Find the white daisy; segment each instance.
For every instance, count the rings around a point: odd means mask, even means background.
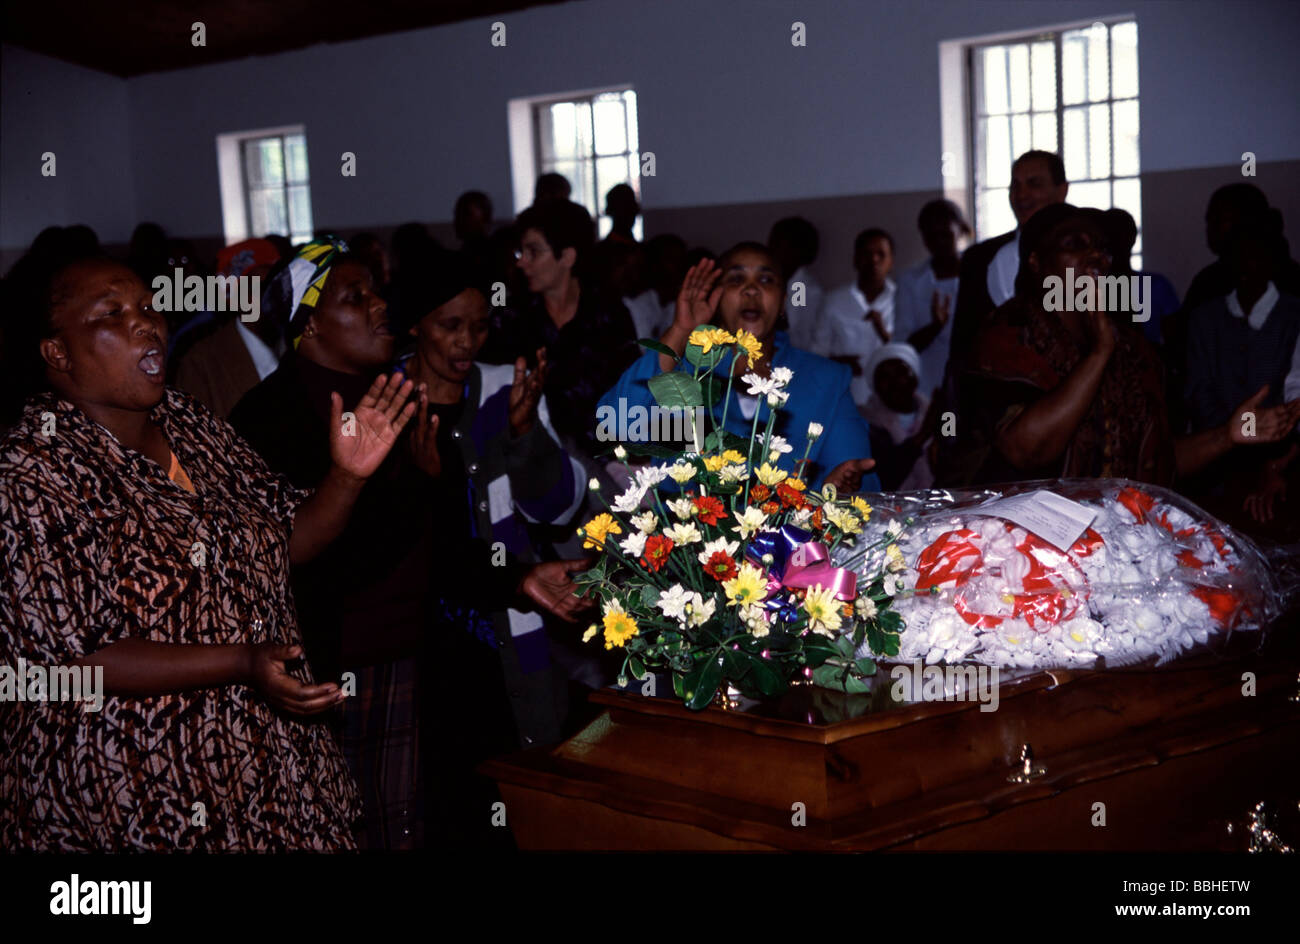
[[[665,528],[663,534],[671,540],[675,545],[682,546],[702,541],[702,534],[694,522],[677,523],[669,528]]]
[[[718,538],[713,541],[707,542],[697,556],[699,560],[702,564],[707,563],[712,554],[721,551],[734,558],[739,548],[739,542],[735,541],[728,542],[725,538]]]
[[[667,591],[663,591],[655,605],[662,610],[667,618],[685,620],[685,606],[692,601],[692,594],[684,589],[680,584],[676,584]]]

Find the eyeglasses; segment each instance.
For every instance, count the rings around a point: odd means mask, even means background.
[[[516,261],[526,258],[531,261],[551,251],[549,246],[524,245],[513,253]]]

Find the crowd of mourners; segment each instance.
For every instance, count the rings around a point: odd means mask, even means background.
[[[510,846],[509,831],[491,825],[495,787],[477,769],[489,756],[556,743],[585,721],[585,692],[611,682],[618,664],[577,641],[587,615],[572,576],[588,564],[574,528],[597,510],[589,482],[617,494],[636,470],[599,431],[598,410],[650,406],[649,377],[686,366],[637,342],[648,337],[682,355],[692,330],[711,323],[753,334],[764,351],[756,366],[725,360],[720,370],[794,373],[775,432],[801,443],[810,421],[824,426],[802,471],[810,486],[869,492],[1073,477],[1121,477],[1173,487],[1241,526],[1278,534],[1293,526],[1300,437],[1300,266],[1291,258],[1280,212],[1249,182],[1216,189],[1204,214],[1210,260],[1180,296],[1166,277],[1131,266],[1138,228],[1128,212],[1074,207],[1059,156],[1030,150],[1013,163],[1009,196],[1017,228],[977,244],[960,208],[945,199],[925,203],[916,221],[927,256],[896,272],[894,237],[866,227],[851,246],[855,279],[828,292],[817,279],[818,229],[800,216],[776,221],[765,242],[743,242],[718,254],[668,233],[637,240],[638,195],[625,183],[606,194],[606,238],[557,173],[540,177],[533,206],[499,227],[486,194],[467,191],[454,204],[455,245],[442,245],[422,223],[293,245],[281,235],[249,239],[220,250],[213,265],[154,223],[137,226],[125,258],[113,258],[86,226],[47,228],[5,276],[0,324],[4,360],[0,450],[0,663],[102,667],[103,709],[47,699],[8,704],[0,717],[0,848],[48,850],[347,850]],[[237,310],[157,311],[153,280],[181,275],[260,277],[260,317],[246,321]],[[1069,276],[1135,276],[1150,289],[1125,310],[1056,310],[1044,284]],[[744,436],[767,403],[738,382],[714,417]]]

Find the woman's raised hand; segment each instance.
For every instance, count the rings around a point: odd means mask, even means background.
[[[354,410],[347,423],[343,421],[342,398],[338,393],[331,393],[330,452],[333,463],[342,471],[363,481],[373,474],[391,449],[403,428],[416,410],[416,402],[408,402],[415,385],[410,379],[403,382],[401,374],[395,373],[390,376],[379,376]]]
[[[716,284],[721,274],[712,259],[701,260],[687,272],[677,298],[673,327],[683,329],[687,334],[710,321],[717,309],[723,288]]]
[[[515,364],[514,379],[510,390],[508,406],[509,423],[514,437],[522,436],[531,429],[537,416],[537,409],[544,389],[546,374],[546,349],[543,347],[536,350],[537,366],[530,374],[526,369],[526,360],[522,357],[518,358]]]

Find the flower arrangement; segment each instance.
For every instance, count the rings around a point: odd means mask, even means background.
[[[587,594],[600,599],[601,617],[583,637],[626,652],[620,682],[658,670],[671,673],[676,694],[692,709],[704,709],[726,685],[750,697],[777,696],[798,679],[849,692],[865,691],[877,664],[862,648],[881,656],[897,655],[902,622],[885,587],[898,535],[888,530],[878,544],[893,549],[877,572],[854,572],[831,565],[831,553],[859,542],[872,510],[861,497],[841,498],[831,484],[816,494],[800,477],[776,466],[794,447],[772,432],[776,413],[788,400],[792,371],[774,366],[765,376],[756,371],[762,348],[753,334],[706,326],[691,333],[684,356],[694,371],[670,370],[651,378],[648,386],[660,407],[688,411],[691,445],[674,452],[654,444],[629,444],[632,451],[669,460],[639,468],[630,487],[580,529],[584,547],[597,551],[597,563],[577,578]],[[762,435],[756,409],[748,442],[724,428],[735,372],[729,361],[725,379],[716,370],[730,352],[750,369],[740,379],[751,395],[764,397],[770,409]],[[724,397],[722,422],[709,431],[698,427],[693,414],[701,405],[712,422],[717,398]],[[799,471],[823,428],[812,422]],[[673,350],[660,343],[642,339],[641,344],[681,362]],[[625,460],[630,450],[620,444],[614,454]]]

